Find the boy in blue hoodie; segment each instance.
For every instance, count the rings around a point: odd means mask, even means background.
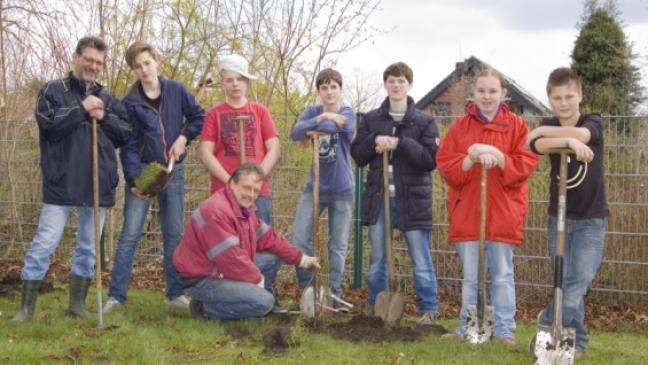
[[[329,237],[327,248],[329,262],[331,293],[340,297],[352,216],[353,192],[353,176],[350,158],[350,147],[355,128],[355,112],[351,107],[342,105],[342,75],[337,71],[329,68],[321,71],[316,78],[316,87],[321,104],[308,107],[293,128],[290,136],[293,141],[306,141],[308,131],[316,131],[324,133],[320,138],[319,162],[320,166],[319,197],[319,212],[328,209]],[[312,170],[303,193],[300,198],[292,230],[292,241],[307,255],[313,256],[312,237],[312,197],[313,177]],[[311,281],[312,271],[297,268],[297,276],[300,287],[304,289]],[[335,306],[342,311],[347,308],[334,302]]]

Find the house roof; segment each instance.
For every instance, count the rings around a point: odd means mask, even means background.
[[[419,109],[423,109],[431,103],[449,87],[451,86],[454,80],[476,68],[486,67],[493,68],[493,67],[473,56],[472,56],[462,62],[457,63],[455,69],[445,78],[415,104]],[[528,111],[532,114],[540,115],[549,113],[549,108],[522,87],[513,79],[502,73],[506,81],[507,85],[508,96],[510,99],[523,106],[524,110]]]

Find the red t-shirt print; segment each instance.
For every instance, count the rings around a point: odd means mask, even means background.
[[[239,156],[239,120],[244,123],[244,129],[243,127],[245,155],[247,157],[255,157],[256,155],[254,146],[257,133],[257,125],[254,119],[254,114],[246,112],[247,113],[232,113],[224,112],[219,114],[219,118],[221,122],[220,137],[224,147],[225,156],[230,156],[232,157]]]

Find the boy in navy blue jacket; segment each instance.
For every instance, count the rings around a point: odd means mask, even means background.
[[[424,325],[435,324],[438,305],[436,276],[429,245],[432,222],[432,181],[431,172],[437,167],[435,158],[438,147],[439,133],[434,119],[415,107],[414,100],[408,94],[413,82],[413,70],[401,61],[388,66],[383,73],[384,87],[388,95],[380,107],[367,113],[363,122],[359,124],[357,133],[352,143],[351,155],[359,166],[369,165],[362,201],[361,221],[368,226],[368,234],[371,247],[369,270],[367,274],[368,292],[368,312],[373,312],[376,296],[387,288],[387,274],[383,201],[384,194],[389,194],[392,227],[397,226],[404,236],[413,265],[414,286],[417,296],[419,310],[422,316],[417,323]],[[388,191],[383,188],[383,169],[388,169],[390,177]],[[382,153],[389,153],[388,167],[383,165]]]
[[[129,89],[124,100],[134,132],[127,144],[121,150],[121,159],[127,184],[125,195],[124,220],[115,255],[107,302],[104,307],[104,313],[108,314],[126,302],[126,295],[130,281],[134,254],[140,239],[150,205],[150,197],[145,196],[134,187],[134,180],[149,163],[156,162],[166,166],[170,160],[174,160],[173,175],[165,188],[157,196],[160,212],[160,226],[162,231],[164,244],[164,269],[166,285],[166,296],[170,307],[188,309],[189,302],[184,295],[179,275],[172,264],[173,254],[181,238],[183,227],[184,205],[184,159],[186,155],[186,145],[200,134],[204,117],[204,110],[196,101],[193,95],[181,83],[158,76],[159,56],[151,44],[137,40],[126,51],[126,60],[138,79]],[[183,123],[186,117],[187,123]]]
[[[290,136],[293,141],[306,141],[308,131],[315,131],[326,133],[320,137],[319,161],[320,165],[319,198],[319,212],[328,209],[329,236],[328,247],[331,293],[339,297],[341,293],[341,283],[343,278],[349,235],[352,219],[353,189],[353,177],[350,156],[350,147],[355,128],[355,112],[351,107],[342,105],[342,75],[337,71],[329,68],[321,71],[316,78],[316,86],[321,104],[308,107],[293,128]],[[312,238],[312,171],[299,201],[292,230],[292,241],[307,255],[313,255]],[[306,269],[296,268],[300,288],[310,284],[312,273]],[[346,306],[340,306],[336,300],[333,305],[340,310],[346,310]]]

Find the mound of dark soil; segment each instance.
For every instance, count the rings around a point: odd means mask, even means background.
[[[285,351],[289,348],[298,346],[298,344],[290,340],[289,336],[291,331],[291,327],[287,326],[276,326],[272,327],[264,332],[262,337],[264,346],[264,352],[273,354],[280,353]]]
[[[349,340],[355,342],[363,341],[374,342],[417,341],[431,334],[444,334],[448,332],[443,326],[437,325],[411,327],[398,325],[394,326],[386,326],[381,318],[361,314],[351,318],[348,322],[331,324],[326,331],[332,336],[338,339]]]

